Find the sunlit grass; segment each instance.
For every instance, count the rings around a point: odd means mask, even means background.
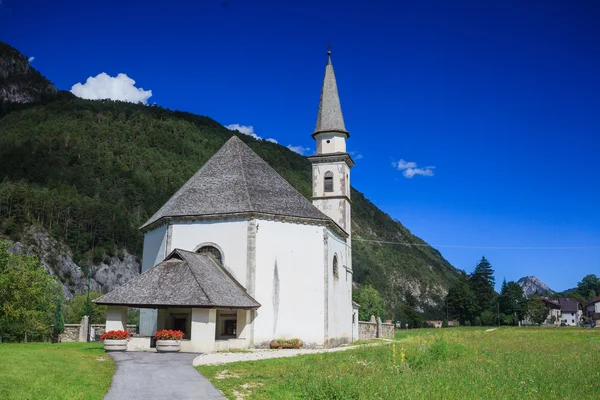
[[[486,328],[451,328],[418,330],[396,333],[399,340],[391,345],[362,347],[341,352],[214,366],[202,366],[197,368],[231,399],[243,394],[245,399],[424,399],[428,398],[473,399],[598,399],[600,395],[600,329],[583,329],[503,328],[485,333]]]
[[[115,369],[114,362],[104,351],[101,343],[67,343],[61,344],[39,343],[27,344],[0,344],[0,399],[36,399],[102,399],[108,390]]]

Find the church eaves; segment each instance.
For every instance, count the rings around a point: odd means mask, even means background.
[[[329,222],[329,218],[314,206],[240,139],[234,136],[210,159],[139,229],[146,230],[162,219],[172,219],[211,216],[231,216],[243,214],[263,214]]]
[[[331,61],[331,52],[328,50],[328,60],[326,66],[325,74],[323,82],[315,130],[313,137],[319,133],[334,132],[345,133],[349,138],[349,134],[346,130],[341,107],[334,70]]]

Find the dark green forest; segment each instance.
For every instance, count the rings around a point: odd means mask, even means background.
[[[75,262],[81,265],[96,263],[125,249],[140,257],[143,237],[138,228],[194,173],[235,133],[208,117],[151,106],[109,100],[93,101],[76,98],[69,93],[59,91],[56,95],[43,97],[37,103],[25,104],[4,103],[0,109],[0,234],[16,241],[30,224],[42,226],[55,238],[67,244],[73,252]],[[416,282],[420,285],[419,305],[425,299],[432,299],[442,306],[443,300],[439,289],[446,290],[458,280],[459,274],[434,248],[410,245],[426,243],[410,233],[402,224],[380,210],[361,193],[352,189],[354,279],[359,284],[370,283],[381,295],[385,303],[386,317],[397,315],[408,292],[405,281]],[[239,134],[237,135],[307,198],[311,197],[311,166],[308,160],[283,146]],[[408,245],[394,245],[365,242],[360,239],[402,242]],[[426,315],[439,316],[437,308],[425,308]],[[38,79],[46,80],[34,69],[35,85],[39,84]]]

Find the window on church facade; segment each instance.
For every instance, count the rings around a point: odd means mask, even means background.
[[[216,258],[218,262],[222,264],[222,255],[220,251],[215,246],[207,245],[199,248],[196,252],[200,254],[211,254]]]
[[[327,171],[324,176],[324,191],[327,192],[333,192],[333,174],[331,171]]]
[[[334,255],[333,262],[333,276],[338,279],[339,275],[338,260],[337,255]]]

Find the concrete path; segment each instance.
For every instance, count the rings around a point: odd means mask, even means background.
[[[335,352],[356,349],[362,347],[377,346],[392,343],[394,340],[387,339],[378,339],[377,342],[367,344],[350,346],[342,346],[333,348],[313,349],[281,349],[273,350],[253,349],[243,352],[225,352],[202,354],[196,357],[193,361],[193,366],[204,365],[218,365],[244,361],[253,361],[267,359],[291,357],[312,354]]]
[[[150,352],[117,352],[108,354],[116,361],[117,369],[112,381],[111,387],[104,400],[141,400],[164,399],[170,398],[175,399],[221,400],[226,398],[213,385],[192,366],[192,361],[198,354],[183,353],[165,354]]]

